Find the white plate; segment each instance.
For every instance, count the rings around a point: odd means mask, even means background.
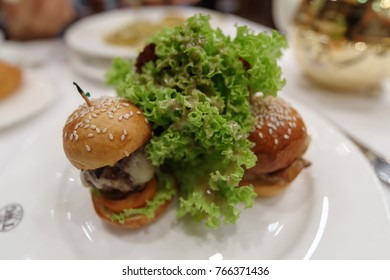
[[[24,120],[37,114],[47,107],[55,98],[55,91],[51,83],[47,81],[47,79],[39,73],[27,69],[23,69],[23,79],[21,87],[14,93],[0,101],[0,129],[8,127]]]
[[[105,83],[105,76],[107,72],[112,66],[111,60],[102,59],[98,59],[93,57],[89,57],[82,55],[78,53],[71,53],[69,61],[71,68],[77,73],[85,77],[98,82]]]
[[[220,27],[227,23],[225,15],[212,11],[206,9],[190,7],[141,7],[143,8],[122,9],[106,12],[87,17],[73,24],[65,33],[64,37],[67,44],[72,50],[86,55],[104,58],[124,57],[129,58],[135,57],[138,53],[139,49],[125,46],[112,45],[104,40],[106,35],[126,25],[133,21],[149,19],[148,20],[157,22],[169,15],[181,16],[186,18],[198,13],[208,14],[212,16],[211,24],[215,27]],[[226,25],[226,32],[234,31],[234,26],[230,24],[229,29]]]
[[[351,143],[333,127],[306,108],[294,103],[305,119],[313,139],[306,156],[312,163],[311,167],[303,171],[286,192],[277,197],[257,200],[253,208],[244,211],[236,225],[227,225],[218,230],[208,230],[197,224],[175,220],[175,204],[155,223],[143,229],[130,231],[110,227],[101,222],[94,212],[87,189],[81,186],[78,171],[68,163],[63,153],[61,139],[62,121],[57,121],[50,127],[46,127],[31,146],[20,152],[0,174],[0,216],[4,217],[6,210],[16,215],[0,220],[0,224],[7,220],[8,232],[0,232],[0,259],[205,259],[212,258],[235,259],[390,259],[390,221],[379,183],[366,160]]]

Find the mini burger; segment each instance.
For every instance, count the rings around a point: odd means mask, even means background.
[[[241,185],[252,185],[258,196],[272,196],[278,194],[287,188],[290,184],[304,168],[308,167],[310,163],[302,157],[306,150],[310,142],[310,138],[303,120],[299,113],[289,104],[280,98],[271,96],[265,97],[256,95],[252,99],[252,108],[255,119],[255,126],[248,139],[254,143],[253,151],[257,157],[257,161],[255,166],[245,171]]]
[[[144,147],[151,138],[151,127],[141,111],[134,105],[126,100],[112,97],[104,97],[94,100],[89,100],[77,85],[86,102],[82,105],[69,116],[63,129],[63,146],[65,154],[73,166],[81,170],[81,180],[84,186],[91,188],[92,201],[97,214],[106,222],[128,228],[138,228],[150,223],[159,217],[167,207],[173,196],[172,190],[167,194],[161,194],[157,180],[158,176],[155,169],[148,160],[146,151]]]

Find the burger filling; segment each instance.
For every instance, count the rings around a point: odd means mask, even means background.
[[[94,188],[100,191],[103,196],[112,199],[122,199],[130,192],[142,190],[145,186],[145,184],[153,178],[155,170],[148,159],[145,150],[141,148],[129,156],[122,159],[112,166],[106,166],[93,170],[81,170],[81,178],[82,182],[85,186]]]
[[[272,184],[288,183],[292,182],[303,169],[310,166],[310,162],[300,157],[294,160],[291,164],[286,167],[272,172],[266,173],[262,173],[251,170],[244,173],[243,180],[248,180],[261,182],[268,185],[269,184],[274,185]]]

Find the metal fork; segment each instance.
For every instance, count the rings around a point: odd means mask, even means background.
[[[384,183],[390,186],[390,161],[381,156],[352,136],[343,130],[342,130],[347,137],[362,151],[369,161],[379,179]]]
[[[377,176],[384,184],[390,186],[390,160],[380,155],[374,151],[355,137],[349,133],[337,123],[322,113],[321,115],[328,121],[337,128],[350,140],[361,150],[368,160]]]

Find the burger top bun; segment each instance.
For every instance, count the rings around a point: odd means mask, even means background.
[[[63,129],[63,145],[64,151],[68,159],[76,168],[84,170],[93,170],[105,166],[114,164],[121,159],[129,155],[134,151],[146,144],[151,136],[151,128],[140,109],[126,100],[113,97],[100,97],[102,98],[90,100],[92,107],[85,103],[82,105],[69,116]]]
[[[255,128],[248,138],[255,144],[253,151],[256,155],[258,159],[255,167],[248,170],[250,173],[263,174],[268,173],[285,168],[304,153],[307,148],[310,141],[303,119],[295,109],[281,98],[269,96],[270,97],[254,96],[252,102],[253,113],[256,119]]]

